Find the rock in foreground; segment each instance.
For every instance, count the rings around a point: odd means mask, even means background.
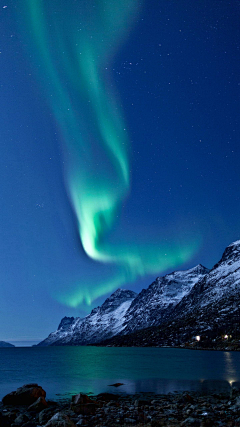
[[[73,397],[71,401],[62,403],[48,402],[48,408],[44,409],[39,413],[29,408],[21,406],[0,405],[0,427],[40,427],[73,427],[82,426],[95,427],[136,426],[140,427],[181,426],[197,426],[201,427],[214,426],[240,427],[240,390],[233,389],[230,394],[214,393],[207,395],[201,395],[191,392],[182,392],[165,395],[159,395],[148,393],[141,393],[133,395],[119,395],[108,393],[102,393],[96,396],[89,397],[81,393]]]
[[[46,427],[76,427],[75,423],[65,414],[62,412],[58,412],[49,420],[45,426]]]
[[[27,384],[8,394],[2,399],[3,404],[6,405],[18,406],[19,405],[26,405],[28,406],[33,404],[39,398],[43,398],[44,400],[46,396],[46,392],[42,389],[42,387],[37,384],[33,383],[35,384]]]

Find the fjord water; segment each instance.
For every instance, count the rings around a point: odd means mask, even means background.
[[[183,390],[228,392],[234,383],[240,381],[240,352],[203,351],[167,348],[112,348],[90,347],[16,347],[16,348],[0,348],[0,398],[23,384],[36,382],[46,390],[48,399],[61,399],[80,392],[97,394],[104,391],[129,393],[146,392],[165,393]],[[118,388],[108,386],[117,382],[125,384]]]

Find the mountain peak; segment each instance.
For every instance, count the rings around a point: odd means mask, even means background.
[[[220,264],[225,263],[231,264],[237,261],[239,262],[240,258],[240,240],[238,240],[228,245],[230,246],[227,246],[223,253],[221,260],[214,266],[214,269],[218,267],[219,267]]]
[[[194,267],[188,270],[188,272],[194,272],[198,273],[205,274],[209,272],[209,269],[202,265],[203,264],[199,264]]]
[[[238,240],[233,242],[227,247],[236,246],[240,246],[240,240]]]
[[[136,293],[133,291],[120,288],[117,289],[117,290],[113,292],[109,298],[114,298],[125,297],[127,299],[136,297],[137,293]]]
[[[75,320],[74,317],[70,317],[64,316],[66,317],[62,318],[60,323],[58,327],[58,330],[62,329],[63,330],[68,329],[68,328],[74,321]]]
[[[157,280],[160,280],[165,279],[168,281],[176,280],[180,281],[184,281],[190,279],[188,278],[192,278],[190,280],[194,279],[194,277],[197,279],[206,274],[210,271],[209,269],[205,267],[201,264],[199,264],[194,267],[187,270],[177,270],[162,277],[157,278]]]

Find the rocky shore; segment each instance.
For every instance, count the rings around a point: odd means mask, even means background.
[[[165,395],[159,395],[148,393],[142,393],[131,395],[104,393],[89,397],[88,395],[80,393],[72,397],[71,401],[55,402],[46,400],[46,392],[36,384],[28,384],[5,396],[0,405],[0,427],[68,427],[87,426],[91,427],[124,426],[154,427],[163,426],[196,426],[203,427],[218,426],[227,427],[240,426],[240,390],[233,388],[230,395],[214,393],[207,395],[201,395],[191,392],[172,393]]]

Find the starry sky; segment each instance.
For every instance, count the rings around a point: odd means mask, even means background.
[[[0,236],[1,267],[0,272],[0,340],[30,342],[44,338],[55,329],[63,316],[85,316],[119,286],[139,292],[158,276],[177,269],[187,269],[200,263],[210,268],[219,260],[225,247],[240,236],[239,196],[240,180],[239,114],[240,68],[240,2],[236,0],[167,1],[113,0],[53,0],[47,3],[43,0],[6,0],[0,11],[1,28],[0,57],[0,139],[1,145],[0,168]]]

